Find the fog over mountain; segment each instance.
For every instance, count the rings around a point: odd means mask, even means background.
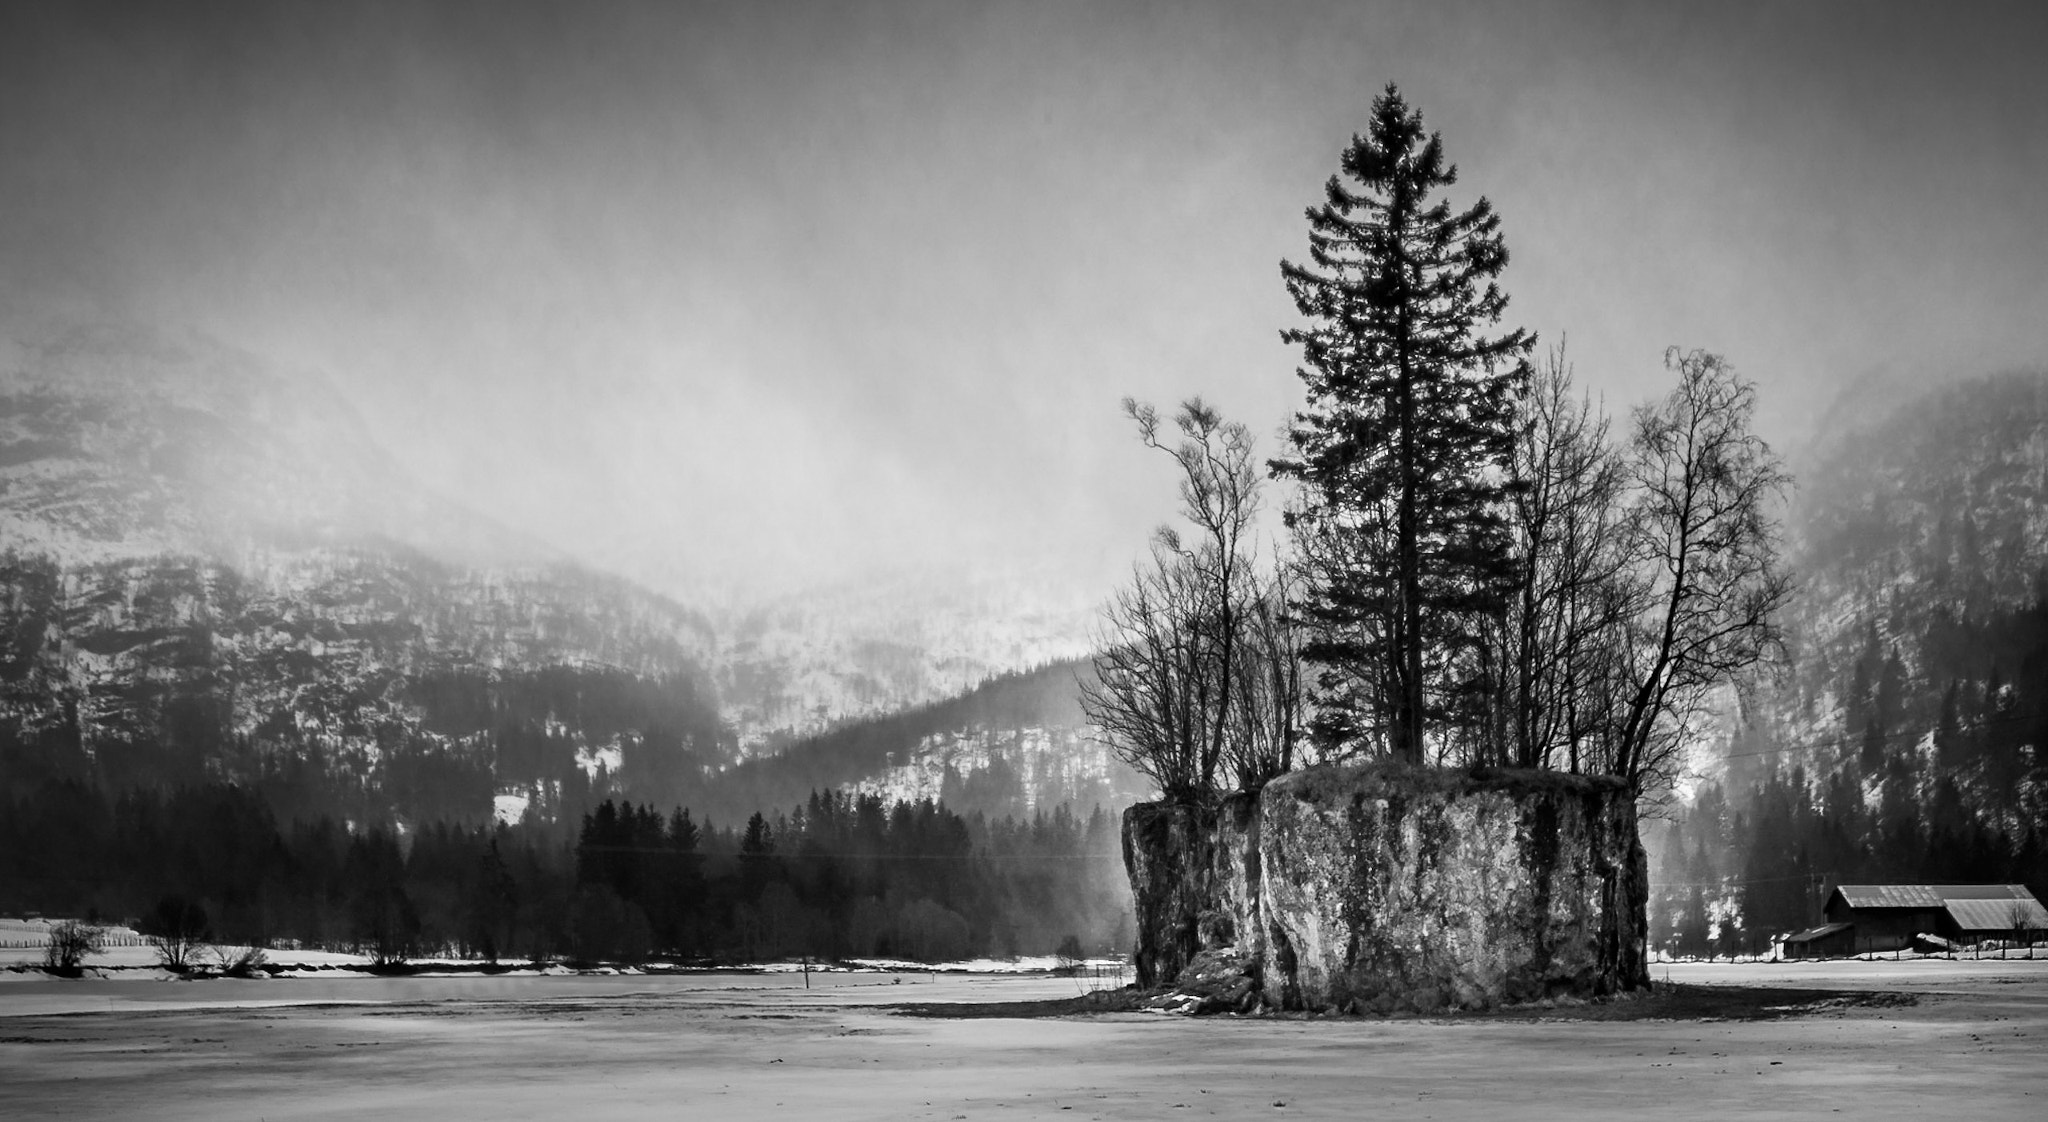
[[[263,634],[256,647],[295,653],[317,665],[311,680],[461,671],[521,672],[554,665],[601,666],[653,679],[693,678],[706,710],[695,733],[707,764],[837,724],[961,693],[1002,672],[1084,654],[1090,605],[1058,602],[1041,581],[991,579],[852,583],[779,599],[742,601],[710,595],[685,605],[553,549],[432,492],[382,450],[353,409],[316,373],[290,371],[197,333],[72,315],[26,320],[0,333],[0,554],[18,562],[0,583],[24,667],[48,658],[51,677],[20,691],[29,711],[61,705],[67,678],[91,696],[95,675],[126,679],[118,664],[138,658],[136,682],[161,678],[185,657],[160,664],[153,654],[165,629],[210,628],[215,651]],[[211,667],[240,698],[220,732],[250,736],[268,722],[320,723],[306,706],[236,677],[259,672],[253,663]],[[278,619],[329,619],[339,634],[244,619],[247,596],[272,598]],[[330,715],[351,727],[368,695]],[[136,717],[139,727],[169,719],[158,706]],[[49,589],[25,574],[49,564]],[[367,644],[335,665],[329,655],[361,642]],[[89,668],[84,651],[118,665]],[[195,696],[226,700],[197,681]]]
[[[1195,390],[1267,433],[1300,396],[1276,330],[1293,319],[1274,262],[1301,249],[1300,217],[1374,92],[1396,80],[1454,142],[1464,179],[1496,202],[1512,252],[1510,319],[1572,343],[1582,378],[1618,407],[1646,395],[1667,344],[1717,348],[1765,386],[1765,432],[1787,447],[1846,380],[1875,372],[1915,379],[2022,365],[2037,354],[2048,240],[2037,199],[2048,169],[2038,7],[1979,5],[1936,21],[1914,5],[1757,5],[1733,17],[1580,4],[1185,6],[705,4],[577,9],[547,5],[87,5],[9,6],[0,26],[0,301],[185,330],[327,380],[390,457],[427,487],[557,552],[689,600],[743,604],[879,574],[964,585],[1028,573],[1052,610],[1101,599],[1171,501],[1169,479],[1135,444],[1115,405],[1125,393],[1165,403]]]
[[[385,540],[451,563],[533,565],[565,561],[557,551],[422,488],[387,454],[328,380],[310,372],[288,372],[190,330],[166,331],[120,320],[72,315],[32,319],[0,328],[0,394],[5,394],[6,502],[0,509],[0,526],[10,549],[57,553],[75,561],[129,558],[162,553],[210,553],[236,559],[268,549]]]

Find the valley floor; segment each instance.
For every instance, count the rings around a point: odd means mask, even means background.
[[[0,1118],[407,1118],[1006,1119],[1042,1115],[1066,1118],[1758,1118],[1968,1116],[2048,1117],[2048,960],[1727,965],[1659,964],[1656,977],[1682,983],[1909,992],[1913,1003],[1834,1007],[1772,1020],[1393,1019],[1185,1019],[1141,1012],[1045,1019],[909,1017],[891,1009],[905,1004],[1019,1002],[1075,997],[1076,982],[1058,977],[888,974],[793,975],[341,978],[184,982],[131,979],[18,979],[0,986]]]

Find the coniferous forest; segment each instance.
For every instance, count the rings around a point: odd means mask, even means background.
[[[790,810],[719,825],[688,812],[604,800],[574,824],[481,825],[436,821],[401,831],[386,823],[360,827],[328,817],[280,820],[257,794],[227,784],[114,796],[77,784],[56,784],[0,807],[0,912],[118,918],[162,914],[168,900],[197,904],[208,940],[226,944],[360,951],[382,964],[435,955],[492,961],[649,962],[762,961],[794,956],[952,961],[971,957],[1050,953],[1070,937],[1094,954],[1129,940],[1129,910],[1113,816],[1099,807],[1079,817],[1066,804],[1026,818],[959,815],[931,801],[886,804],[879,796],[818,792]]]
[[[2048,769],[2033,746],[2048,740],[2048,588],[2028,608],[1991,611],[1969,622],[1942,613],[1913,653],[1916,662],[1949,669],[1946,680],[1915,680],[1901,652],[1885,648],[1868,629],[1864,649],[1844,670],[1844,713],[1834,735],[1806,744],[1751,727],[1732,739],[1724,777],[1702,784],[1689,804],[1643,824],[1645,839],[1657,853],[1651,909],[1652,943],[1686,955],[1768,952],[1771,937],[1818,923],[1827,892],[1841,883],[2016,883],[2048,898]]]

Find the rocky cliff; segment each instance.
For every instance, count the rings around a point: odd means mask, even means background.
[[[1522,771],[1455,772],[1376,763],[1363,766],[1314,768],[1284,776],[1255,796],[1234,796],[1215,807],[1135,806],[1125,817],[1125,852],[1138,914],[1137,965],[1142,986],[1174,981],[1205,950],[1231,946],[1269,1008],[1353,1011],[1476,1009],[1561,995],[1596,996],[1647,986],[1644,909],[1648,876],[1629,792],[1618,780]]]

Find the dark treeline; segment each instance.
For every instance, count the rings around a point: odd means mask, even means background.
[[[259,794],[226,784],[108,795],[79,783],[58,783],[0,806],[0,912],[87,916],[118,921],[149,915],[166,897],[197,902],[209,918],[210,938],[223,943],[361,950],[381,961],[447,954],[494,959],[638,962],[654,958],[735,961],[785,957],[895,957],[929,961],[1050,952],[1070,934],[1093,952],[1128,942],[1130,920],[1114,819],[1103,809],[1079,818],[1064,805],[1026,820],[956,814],[931,801],[887,806],[877,797],[818,792],[791,810],[722,828],[682,811],[603,801],[571,826],[485,825],[439,821],[405,831],[380,823],[354,829],[329,817],[280,820]]]
[[[2048,587],[2029,608],[1964,617],[1939,611],[1912,650],[1881,642],[1872,628],[1854,662],[1842,668],[1843,723],[1838,735],[1816,745],[1779,745],[1756,733],[1735,742],[1727,784],[1704,787],[1685,820],[1666,826],[1657,878],[1665,887],[1653,901],[1653,932],[1681,953],[1745,951],[1767,947],[1769,936],[1816,924],[1828,892],[1839,883],[2021,883],[2048,899],[2048,756],[2037,747],[2048,743]],[[1909,665],[1944,667],[1950,676],[1932,680]]]

